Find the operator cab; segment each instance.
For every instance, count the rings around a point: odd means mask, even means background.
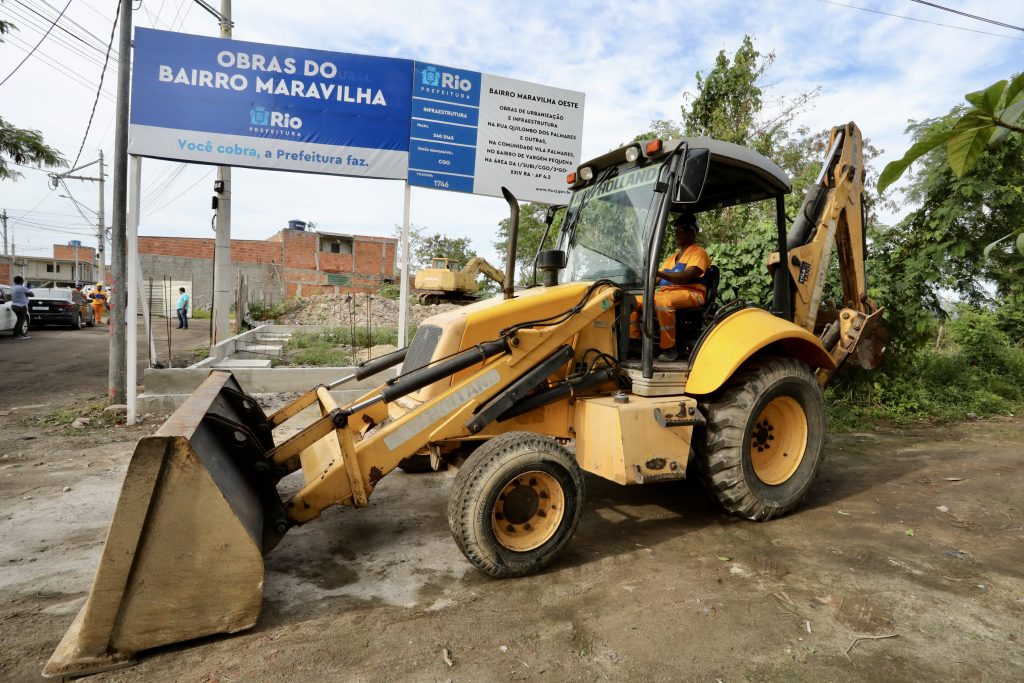
[[[632,297],[627,297],[627,308],[641,295],[644,301],[652,301],[661,259],[675,251],[670,222],[676,214],[687,211],[698,214],[716,209],[770,199],[775,199],[780,254],[785,255],[786,223],[782,197],[792,190],[788,175],[768,158],[742,146],[705,137],[688,137],[666,142],[656,140],[632,143],[587,162],[568,178],[573,193],[562,223],[554,250],[540,250],[536,260],[546,285],[584,281],[609,280],[622,286]],[[708,294],[705,305],[698,309],[679,309],[675,317],[682,336],[677,335],[677,348],[681,350],[679,363],[658,364],[658,371],[681,370],[698,337],[711,325],[718,306],[717,268],[713,263],[702,279]],[[644,306],[642,315],[640,344],[619,346],[624,367],[637,366],[649,380],[659,351],[658,324],[652,306]],[[787,285],[784,293],[777,287],[773,313],[792,319]],[[548,228],[553,222],[553,211],[549,211]]]
[[[460,262],[453,259],[438,257],[432,258],[431,268],[443,270],[458,271],[461,266]]]

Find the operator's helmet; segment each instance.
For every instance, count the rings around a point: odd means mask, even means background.
[[[96,284],[95,288],[98,290],[102,290],[103,288],[103,287],[102,283],[96,283]]]

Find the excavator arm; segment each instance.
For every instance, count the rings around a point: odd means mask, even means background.
[[[788,234],[787,243],[788,261],[785,265],[790,275],[793,306],[792,322],[818,335],[835,362],[835,368],[822,368],[817,375],[821,385],[826,385],[838,368],[852,355],[861,367],[871,370],[880,364],[888,339],[887,333],[880,323],[883,309],[868,297],[865,264],[867,247],[862,197],[865,173],[862,136],[853,122],[831,129],[829,150],[816,183],[808,190],[799,213]],[[834,250],[837,254],[843,297],[842,306],[834,320],[822,320],[822,297]],[[775,252],[769,257],[769,268],[774,271],[779,265],[779,253]]]
[[[475,279],[481,273],[486,277],[494,281],[501,287],[504,283],[504,274],[486,261],[483,257],[477,256],[470,260],[462,270],[463,273],[468,275],[471,279]]]

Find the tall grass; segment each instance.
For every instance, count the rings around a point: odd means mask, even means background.
[[[283,349],[286,364],[330,367],[345,366],[352,363],[354,357],[359,357],[362,350],[372,346],[397,344],[397,328],[392,326],[380,326],[368,332],[366,328],[355,327],[354,333],[349,327],[336,326],[315,331],[294,333]],[[409,326],[407,336],[410,341],[415,331],[415,326]],[[359,360],[366,360],[363,355]]]

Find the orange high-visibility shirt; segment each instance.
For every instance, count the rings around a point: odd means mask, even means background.
[[[677,272],[682,272],[691,266],[699,268],[703,277],[712,263],[705,249],[696,244],[692,244],[684,250],[679,250],[664,260],[660,266],[659,270]],[[684,288],[689,289],[701,295],[702,297],[706,295],[706,287],[698,282],[687,285],[677,285],[664,279],[659,279],[658,286],[662,288]]]

